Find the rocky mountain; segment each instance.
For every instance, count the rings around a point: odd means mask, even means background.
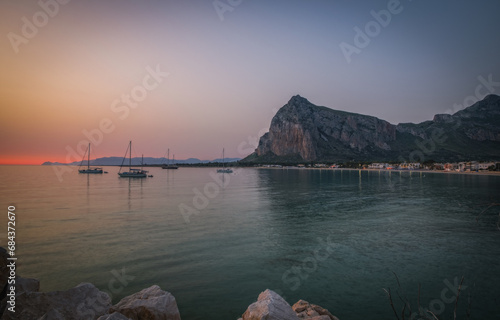
[[[500,96],[490,95],[473,105],[452,115],[446,114],[435,115],[434,119],[417,124],[405,123],[395,125],[372,116],[340,111],[312,104],[306,99],[298,95],[293,97],[273,117],[269,131],[260,138],[259,144],[254,153],[241,161],[245,163],[265,163],[309,161],[317,162],[322,161],[394,161],[423,162],[427,160],[442,161],[485,160],[500,160]]]

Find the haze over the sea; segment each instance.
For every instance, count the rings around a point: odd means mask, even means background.
[[[46,0],[42,1],[3,1],[0,12],[1,26],[0,58],[2,69],[0,80],[0,164],[39,164],[45,161],[63,162],[79,160],[87,132],[95,141],[92,157],[122,156],[130,139],[134,141],[135,156],[162,157],[168,147],[177,159],[193,157],[203,159],[219,158],[224,146],[226,157],[242,158],[248,155],[278,109],[297,93],[318,105],[375,116],[393,123],[426,121],[438,113],[453,112],[490,93],[500,93],[500,41],[498,37],[500,1],[365,1],[230,1],[80,1]]]

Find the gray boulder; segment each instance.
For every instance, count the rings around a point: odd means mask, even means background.
[[[118,312],[115,312],[111,314],[104,315],[98,318],[98,320],[130,320],[132,319],[128,318],[122,314]]]
[[[136,320],[179,320],[181,319],[175,298],[171,293],[164,291],[157,285],[152,286],[132,295],[125,297],[117,304],[111,307],[110,312],[118,312],[131,319]]]
[[[48,312],[40,318],[37,320],[65,320],[65,318],[58,310],[54,309]]]
[[[107,313],[111,305],[111,299],[108,294],[97,289],[93,284],[87,283],[82,283],[75,287],[66,291],[57,291],[45,293],[41,292],[25,292],[16,297],[16,304],[15,313],[5,310],[2,319],[44,320],[73,320],[90,319],[94,320]],[[26,288],[33,288],[34,284],[31,280],[21,284]]]
[[[38,279],[28,278],[16,277],[16,295],[19,295],[26,292],[39,292],[40,288],[40,282]]]
[[[6,297],[7,291],[6,285],[8,281],[9,271],[10,271],[7,266],[8,262],[7,258],[10,257],[7,252],[3,247],[0,247],[0,301],[4,299]],[[3,313],[5,305],[0,305],[0,316]]]
[[[7,252],[3,247],[0,247],[0,292],[3,292],[8,280],[9,274],[8,262],[7,258],[9,258],[10,257]],[[0,299],[2,299],[5,295],[5,293],[2,294],[4,294]]]
[[[327,310],[317,305],[311,304],[308,301],[300,300],[291,307],[297,314],[300,319],[315,320],[340,320],[332,314]]]
[[[242,320],[299,320],[297,315],[289,304],[279,295],[275,292],[268,289],[259,295],[257,302],[251,304],[242,316]]]
[[[23,278],[16,275],[15,282],[15,299],[18,300],[18,297],[27,292],[38,292],[40,288],[40,284],[39,280],[35,279],[27,278]],[[8,306],[7,303],[7,299],[12,297],[10,296],[6,296],[7,293],[10,293],[10,289],[11,285],[7,285],[9,290],[5,292],[5,294],[0,304],[0,308],[4,313]]]

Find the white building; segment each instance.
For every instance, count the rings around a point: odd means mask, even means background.
[[[487,162],[483,163],[479,163],[478,165],[478,169],[481,170],[487,170],[488,168],[492,166],[493,166],[494,168],[495,164],[494,162]]]
[[[390,166],[389,164],[385,163],[373,163],[368,166],[369,169],[384,169],[388,167],[389,166]]]

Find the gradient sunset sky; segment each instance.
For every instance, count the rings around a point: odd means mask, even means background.
[[[0,3],[0,29],[3,36],[0,45],[1,70],[0,83],[0,164],[40,164],[45,161],[66,162],[70,150],[76,150],[68,159],[77,162],[86,139],[84,131],[93,132],[103,126],[106,132],[92,137],[99,141],[93,148],[93,157],[123,156],[129,140],[134,140],[135,154],[161,158],[168,147],[177,159],[192,157],[211,159],[219,157],[224,146],[228,157],[245,157],[253,148],[252,144],[267,129],[274,113],[297,93],[315,104],[341,110],[372,115],[393,123],[430,121],[434,114],[454,111],[472,97],[482,98],[489,93],[500,93],[500,85],[476,90],[482,79],[500,82],[500,1],[414,0],[366,1],[228,0],[212,1],[59,0],[26,1],[6,0]],[[341,48],[342,42],[354,46],[355,28],[364,29],[369,26],[370,41],[347,59]],[[377,31],[372,11],[388,10],[388,5],[396,12]],[[144,90],[143,80],[155,69],[161,70],[161,84],[148,77]],[[121,100],[132,93],[141,98],[133,108]]]

